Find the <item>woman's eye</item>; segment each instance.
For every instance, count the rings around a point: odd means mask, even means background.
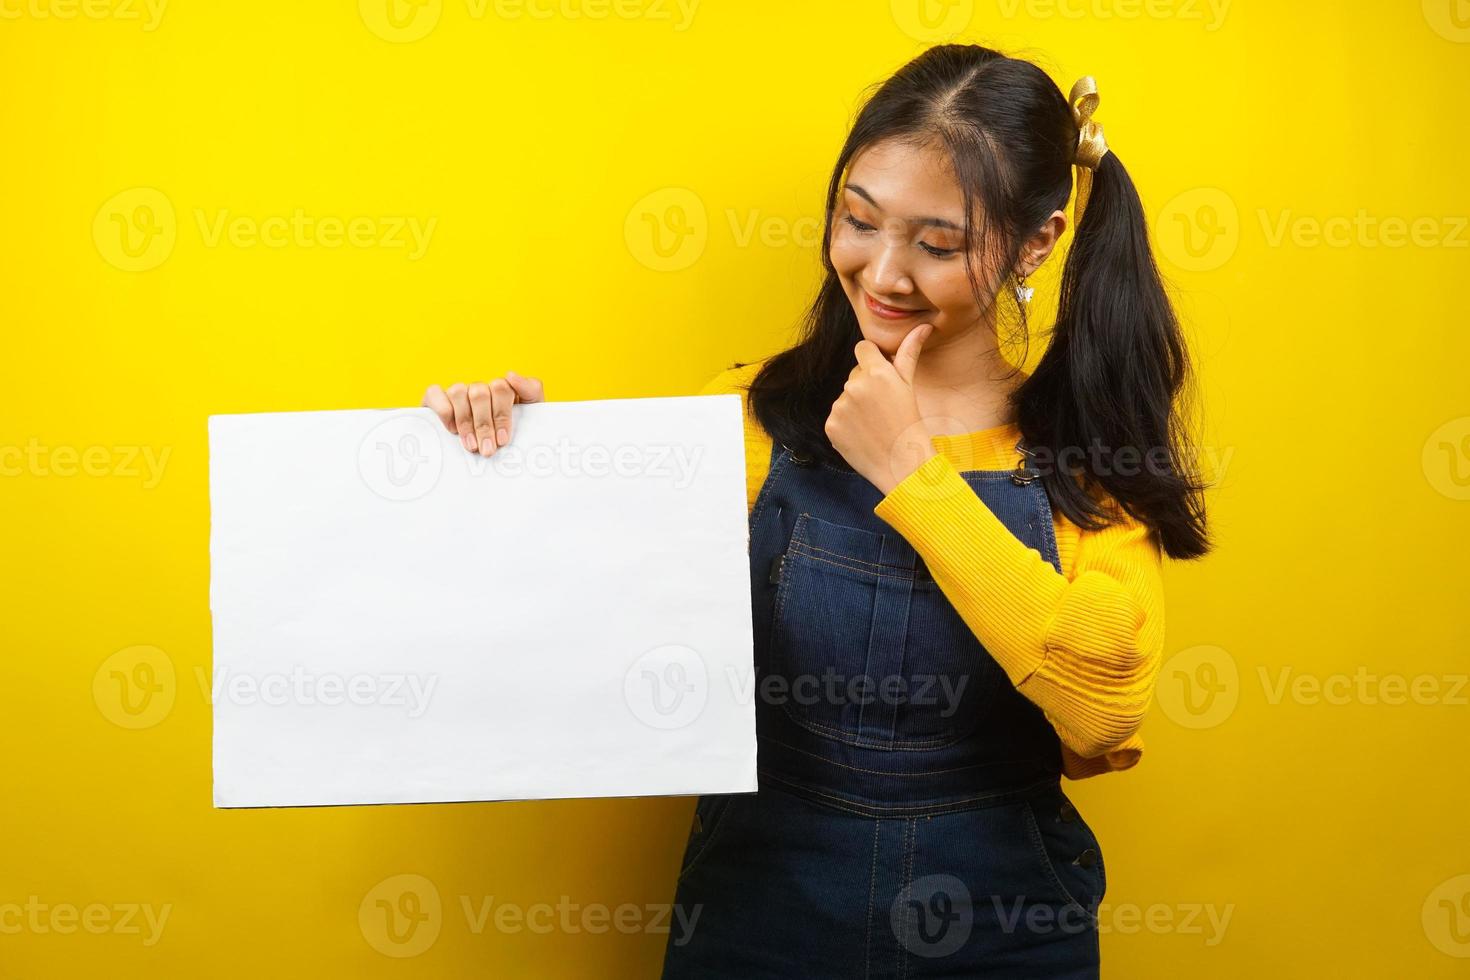
[[[958,248],[947,249],[935,247],[921,241],[918,245],[935,258],[947,258],[959,252]],[[844,220],[852,227],[861,233],[868,233],[876,230],[875,226],[859,220],[852,213],[844,214]]]

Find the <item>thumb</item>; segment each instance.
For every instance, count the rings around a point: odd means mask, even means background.
[[[924,323],[914,328],[905,338],[896,353],[893,362],[894,368],[905,383],[912,385],[915,370],[923,344],[933,330],[932,324]]]
[[[511,386],[515,392],[518,403],[544,402],[544,389],[542,383],[537,379],[523,376],[512,370],[508,370],[504,378]]]

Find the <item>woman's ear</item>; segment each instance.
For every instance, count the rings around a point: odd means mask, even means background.
[[[1018,262],[1018,271],[1022,277],[1030,276],[1040,267],[1053,250],[1067,226],[1067,219],[1065,213],[1059,210],[1054,212],[1023,245]]]

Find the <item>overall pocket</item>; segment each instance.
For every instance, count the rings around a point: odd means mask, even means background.
[[[1027,825],[1038,871],[1065,900],[1074,913],[1085,914],[1088,920],[1095,923],[1099,905],[1106,892],[1106,878],[1101,847],[1094,833],[1075,806],[1059,788],[1025,802]]]
[[[682,879],[694,866],[707,850],[717,831],[721,827],[733,801],[733,794],[708,794],[700,797],[697,802],[678,878]]]
[[[804,513],[798,516],[780,566],[770,640],[772,668],[785,681],[778,693],[784,711],[794,722],[823,737],[874,748],[918,750],[940,747],[962,739],[979,725],[985,705],[1007,679],[900,536],[841,525]]]

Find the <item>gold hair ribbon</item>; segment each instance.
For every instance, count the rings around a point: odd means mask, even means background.
[[[1093,171],[1099,166],[1104,155],[1109,152],[1103,133],[1103,127],[1091,119],[1100,102],[1096,80],[1091,76],[1084,76],[1075,82],[1070,91],[1069,98],[1073,119],[1079,132],[1073,163],[1078,167],[1074,212],[1074,229],[1080,225],[1081,218],[1090,194]]]

